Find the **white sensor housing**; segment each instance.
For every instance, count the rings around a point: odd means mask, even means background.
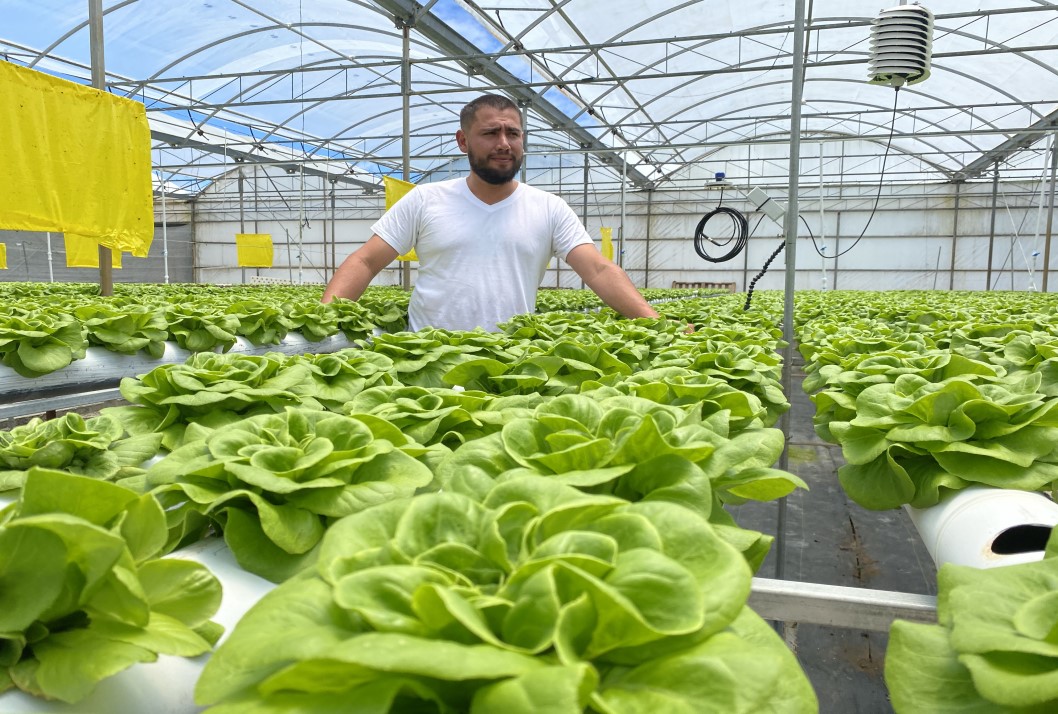
[[[927,9],[916,4],[910,4],[882,10],[872,22],[868,68],[871,84],[890,85],[895,87],[922,82],[929,76],[932,46],[933,14]]]
[[[755,187],[748,192],[747,197],[750,202],[754,205],[755,209],[763,212],[775,222],[781,223],[785,214],[785,207],[778,202],[772,199],[760,187]]]

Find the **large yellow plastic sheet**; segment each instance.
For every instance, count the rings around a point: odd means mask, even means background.
[[[611,261],[614,259],[614,248],[612,240],[612,227],[600,227],[602,244],[601,251],[604,257]]]
[[[65,234],[64,238],[66,257],[66,266],[72,268],[99,268],[99,242],[94,239],[73,234]],[[121,251],[112,249],[111,254],[112,269],[122,269],[122,260]]]
[[[0,269],[8,269],[7,262],[6,243],[0,243]]]
[[[237,264],[242,267],[272,267],[274,250],[271,234],[236,234]]]
[[[143,104],[0,60],[0,154],[4,163],[0,176],[0,229],[73,233],[91,238],[114,250],[147,257],[154,231],[149,128]]]
[[[415,186],[416,184],[393,178],[387,177],[383,177],[383,181],[385,190],[385,208],[387,211],[395,204]],[[417,256],[413,248],[409,253],[398,256],[397,261],[417,261]]]

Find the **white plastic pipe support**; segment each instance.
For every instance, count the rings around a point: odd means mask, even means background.
[[[987,568],[1042,560],[1045,538],[1037,537],[1058,525],[1058,505],[1041,493],[983,487],[971,487],[953,493],[941,499],[939,505],[922,509],[905,507],[937,566],[952,563],[980,568]],[[1013,548],[996,546],[1001,537],[1015,541]],[[1019,533],[1030,535],[1020,548],[1016,541]]]

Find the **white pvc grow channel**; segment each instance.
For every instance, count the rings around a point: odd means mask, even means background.
[[[1042,560],[1048,536],[1058,523],[1058,504],[1040,493],[982,487],[970,487],[945,496],[938,505],[924,509],[906,508],[925,545],[938,567],[946,563],[988,568]]]

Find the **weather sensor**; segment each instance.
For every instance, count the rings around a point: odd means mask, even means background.
[[[895,87],[922,82],[929,76],[934,18],[931,11],[915,3],[882,10],[872,22],[868,68],[872,84],[889,85]]]

